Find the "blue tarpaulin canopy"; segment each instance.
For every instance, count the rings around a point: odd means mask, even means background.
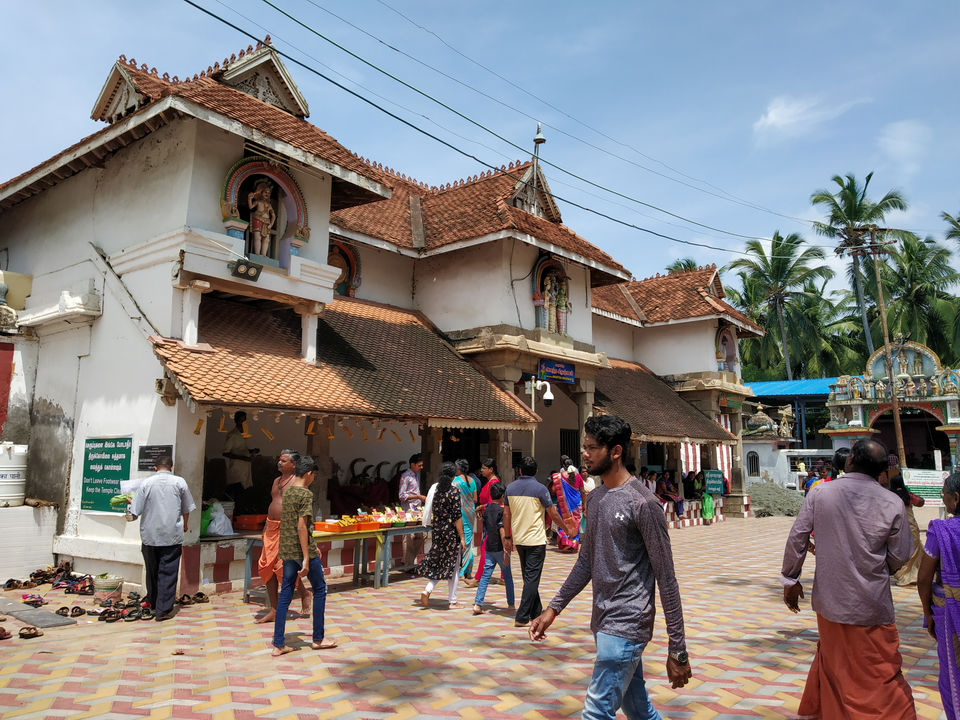
[[[787,381],[770,381],[746,383],[756,396],[765,397],[777,396],[775,397],[827,396],[830,391],[830,385],[837,382],[837,377],[830,378],[806,379]]]

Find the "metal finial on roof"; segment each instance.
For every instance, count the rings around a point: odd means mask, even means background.
[[[169,74],[166,72],[164,72],[162,76],[162,79],[166,80],[164,81],[169,81]]]
[[[535,145],[539,145],[545,143],[547,138],[542,134],[541,129],[541,124],[542,123],[538,122],[537,130],[537,134],[534,138]]]
[[[118,61],[126,65],[127,61],[127,60],[124,54],[120,54]]]
[[[272,40],[270,35],[269,34],[265,36],[264,43],[266,45],[270,45],[272,44]]]

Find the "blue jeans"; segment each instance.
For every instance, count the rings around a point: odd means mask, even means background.
[[[506,591],[507,604],[512,607],[515,603],[514,592],[514,587],[510,563],[505,561],[504,551],[494,552],[485,549],[485,558],[483,572],[477,588],[474,604],[482,606],[488,585],[495,567],[500,566],[502,573]]]
[[[288,609],[293,596],[299,571],[303,568],[300,560],[283,560],[283,574],[282,585],[279,593],[276,611],[273,645],[278,648],[285,646],[285,626]],[[322,563],[320,557],[310,559],[307,574],[312,590],[313,600],[312,610],[313,630],[312,638],[315,643],[321,642],[324,637],[324,620],[326,589]]]
[[[660,720],[661,716],[654,708],[646,691],[642,667],[642,654],[646,644],[599,632],[595,635],[597,656],[591,681],[586,694],[582,720],[613,720],[621,707],[629,720]]]

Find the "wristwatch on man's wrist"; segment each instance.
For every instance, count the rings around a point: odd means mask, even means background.
[[[685,650],[682,650],[677,652],[670,652],[669,657],[678,663],[682,665],[686,665],[689,661],[688,654]]]

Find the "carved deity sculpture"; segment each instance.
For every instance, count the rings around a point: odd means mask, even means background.
[[[913,376],[924,376],[923,361],[923,356],[919,351],[915,350],[913,355],[912,372]]]
[[[274,184],[269,180],[264,178],[256,182],[254,190],[248,194],[248,205],[250,209],[250,223],[251,253],[263,256],[269,256],[271,237],[276,220],[276,216],[271,197]]]
[[[909,397],[914,397],[916,394],[916,385],[913,378],[908,376],[904,384],[906,396]]]
[[[558,291],[556,278],[552,275],[547,275],[544,281],[544,287],[543,292],[547,318],[547,330],[551,332],[557,332],[557,299]]]
[[[883,379],[878,379],[876,383],[876,394],[878,398],[885,398],[887,395],[887,389],[886,384]]]
[[[566,279],[558,280],[557,286],[556,305],[556,319],[557,333],[566,334],[567,324],[567,317],[571,307],[568,297],[568,282]]]
[[[876,396],[876,392],[875,385],[869,378],[865,381],[866,397],[873,400]]]

